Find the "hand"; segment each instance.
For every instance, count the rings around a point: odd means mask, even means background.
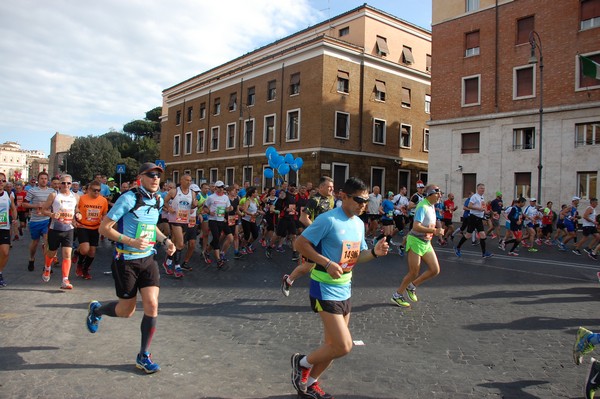
[[[328,268],[327,267],[327,272],[333,279],[337,279],[341,277],[343,273],[343,269],[342,268],[338,263],[331,261],[331,262]]]
[[[374,251],[377,256],[386,256],[389,250],[389,245],[386,239],[383,239],[378,241],[374,248]]]
[[[169,243],[166,250],[167,255],[169,255],[169,256],[174,254],[176,250],[176,247],[174,243],[170,240],[169,239]]]
[[[443,236],[444,232],[444,229],[442,228],[435,228],[435,230],[434,235],[437,236]]]

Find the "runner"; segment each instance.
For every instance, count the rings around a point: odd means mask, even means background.
[[[583,327],[579,327],[576,336],[575,342],[573,348],[573,359],[576,365],[581,365],[584,356],[594,351],[595,346],[600,344],[600,334],[591,331]],[[584,390],[585,398],[588,399],[593,399],[597,390],[600,388],[600,361],[599,361],[592,357],[590,360],[590,369]]]
[[[461,239],[455,248],[455,253],[457,257],[461,257],[461,247],[465,241],[471,237],[473,232],[477,231],[479,236],[482,255],[484,259],[494,255],[486,250],[486,234],[483,225],[483,221],[486,205],[485,200],[483,195],[485,191],[485,184],[479,183],[476,188],[477,193],[473,194],[469,199],[468,208],[470,212],[466,234]]]
[[[29,229],[32,241],[29,246],[29,258],[28,271],[35,271],[34,263],[39,241],[42,239],[42,249],[45,257],[45,244],[47,240],[47,235],[50,218],[42,214],[42,208],[48,197],[51,193],[56,192],[48,186],[49,177],[47,172],[40,172],[37,177],[38,185],[31,188],[27,193],[23,207],[32,210],[30,216]]]
[[[17,182],[15,186],[16,189],[15,194],[15,203],[17,207],[18,219],[19,223],[18,230],[19,237],[24,235],[23,231],[27,226],[27,219],[29,215],[28,209],[23,206],[27,193],[23,188],[23,182]],[[16,235],[14,239],[19,239]]]
[[[215,259],[217,259],[217,266],[220,270],[225,264],[224,260],[221,257],[221,253],[220,239],[221,233],[228,234],[229,230],[225,218],[226,212],[231,211],[232,209],[231,203],[224,190],[225,184],[221,181],[217,181],[215,184],[215,193],[209,196],[204,203],[204,208],[206,208],[209,214],[209,227],[212,237],[210,244],[214,252]]]
[[[368,201],[367,187],[360,179],[350,178],[345,182],[342,206],[319,216],[297,239],[296,247],[302,255],[317,265],[311,272],[310,299],[312,310],[319,314],[323,325],[324,337],[322,345],[307,356],[297,353],[292,356],[292,384],[302,398],[332,398],[320,388],[318,379],[331,364],[334,359],[342,357],[349,353],[354,344],[348,327],[351,312],[350,289],[353,269],[355,265],[387,254],[388,245],[386,240],[380,240],[373,249],[369,250],[364,239],[365,233],[364,224],[358,217],[364,210]]]
[[[5,267],[8,261],[11,243],[11,222],[8,221],[12,218],[12,224],[17,226],[18,220],[17,209],[9,194],[3,189],[6,182],[6,175],[0,171],[0,287],[4,287],[7,285],[2,274]]]

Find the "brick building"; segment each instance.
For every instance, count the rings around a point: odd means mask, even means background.
[[[364,4],[355,9],[272,43],[189,79],[163,91],[161,156],[166,162],[168,179],[177,181],[180,174],[189,172],[195,181],[224,181],[229,184],[248,180],[259,186],[272,186],[272,180],[264,178],[263,171],[267,166],[266,149],[272,145],[282,154],[290,153],[304,159],[304,166],[297,172],[290,172],[285,179],[297,183],[316,182],[321,175],[331,175],[339,188],[348,176],[358,176],[368,184],[395,191],[402,185],[410,186],[418,179],[427,179],[429,105],[430,101],[430,31]]]
[[[61,169],[62,166],[71,146],[75,142],[75,137],[62,134],[57,132],[51,139],[51,144],[49,160],[48,171],[50,177],[57,176],[63,173]]]
[[[552,1],[525,0],[433,0],[432,48],[435,65],[432,75],[432,93],[436,103],[432,104],[430,179],[460,197],[465,197],[479,181],[486,184],[489,199],[497,189],[503,192],[505,201],[521,196],[538,197],[538,166],[542,165],[540,202],[553,201],[555,209],[562,203],[570,203],[572,195],[578,195],[584,200],[598,196],[597,179],[600,161],[600,80],[583,76],[578,54],[600,61],[600,0],[574,0]],[[542,123],[540,127],[541,87],[540,54],[543,58],[543,102]],[[538,63],[530,63],[532,52],[530,37],[532,31],[535,46],[532,51]]]

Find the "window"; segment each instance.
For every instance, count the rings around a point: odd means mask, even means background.
[[[591,122],[582,124],[576,124],[575,127],[576,134],[575,135],[575,147],[593,145],[600,145],[600,121],[595,122]]]
[[[253,175],[253,167],[251,166],[244,166],[242,171],[242,175],[243,175],[242,181],[248,181],[252,183]]]
[[[340,71],[338,69],[337,80],[337,91],[343,93],[349,93],[349,74],[348,72]]]
[[[176,114],[176,125],[180,125],[181,123],[181,112],[179,109]]]
[[[431,96],[427,94],[425,96],[425,113],[429,114],[431,111]]]
[[[466,12],[468,12],[475,11],[479,9],[479,0],[466,0]]]
[[[344,36],[349,35],[350,31],[350,29],[349,27],[345,27],[340,29],[339,30],[339,37],[343,37]]]
[[[173,173],[173,180],[177,185],[180,179],[179,177],[180,175],[178,170],[174,170]]]
[[[213,127],[211,130],[211,138],[210,151],[218,151],[219,149],[219,132],[220,128],[217,126],[218,127]]]
[[[386,141],[386,122],[383,120],[378,119],[374,119],[373,130],[373,143],[378,144],[382,144],[384,145]]]
[[[526,198],[530,198],[531,194],[531,172],[516,172],[515,175],[515,198],[519,198],[521,197]]]
[[[516,45],[523,44],[529,44],[529,35],[534,29],[534,16],[527,16],[529,17],[522,18],[517,20]]]
[[[410,187],[410,171],[406,170],[400,170],[399,168],[398,173],[398,177],[397,192],[400,192],[401,188],[404,187]]]
[[[210,182],[213,183],[214,183],[219,180],[218,177],[218,169],[216,168],[211,168],[209,172],[210,174]]]
[[[534,65],[527,65],[529,66],[517,67],[513,68],[513,99],[531,98],[535,96],[535,70]]]
[[[254,86],[247,88],[247,102],[246,100],[247,106],[253,106],[255,103],[255,88]]]
[[[275,100],[276,96],[276,80],[273,80],[268,82],[267,95],[267,101],[271,101]]]
[[[231,124],[227,124],[227,132],[226,145],[226,149],[233,149],[235,148],[236,138],[236,123],[229,123]]]
[[[349,177],[349,164],[345,163],[339,163],[333,162],[331,165],[332,172],[331,176],[334,182],[334,190],[338,190],[344,186],[344,184]]]
[[[464,154],[475,153],[479,153],[480,145],[480,132],[474,133],[465,133],[461,134],[461,153]]]
[[[426,70],[427,72],[431,72],[431,55],[427,54],[426,57]]]
[[[205,130],[198,130],[197,142],[196,151],[198,153],[203,153],[205,150]]]
[[[402,124],[400,128],[400,135],[399,146],[402,148],[410,148],[411,146],[412,134],[412,127],[409,125]]]
[[[467,198],[471,196],[472,194],[476,192],[476,174],[474,173],[464,173],[462,174],[463,180],[463,193],[462,197]]]
[[[173,139],[173,156],[179,156],[180,154],[180,135],[175,135]]]
[[[597,198],[597,172],[577,172],[577,194],[580,198],[584,200],[588,200],[591,198]]]
[[[580,29],[582,30],[594,28],[600,26],[600,0],[581,0]]]
[[[519,129],[513,129],[513,150],[530,149],[535,149],[535,128],[521,128]]]
[[[200,110],[199,115],[200,119],[205,119],[206,115],[206,103],[202,102],[200,106]]]
[[[429,152],[429,129],[424,129],[423,132],[423,151],[428,152]]]
[[[296,95],[300,93],[300,73],[295,73],[291,75],[290,80],[290,95]]]
[[[231,93],[230,96],[228,107],[229,111],[232,112],[237,110],[237,93]]]
[[[264,127],[263,140],[263,144],[275,144],[275,127],[276,115],[266,115],[264,118]]]
[[[427,185],[428,181],[428,173],[426,172],[419,172],[418,176],[420,181],[424,182],[425,185]]]
[[[254,137],[255,123],[255,119],[245,120],[245,126],[244,135],[243,142],[244,140],[243,146],[246,147],[250,147],[254,146]]]
[[[350,114],[342,112],[337,112],[336,110],[335,117],[335,124],[334,137],[341,139],[349,139]]]
[[[481,54],[480,53],[480,31],[479,30],[470,32],[465,35],[465,57],[469,57]]]
[[[411,106],[411,89],[406,87],[402,87],[402,97],[401,101],[402,107],[406,108],[410,108]]]
[[[576,57],[577,61],[577,85],[578,89],[600,88],[600,80],[596,78],[599,77],[600,72],[598,70],[598,66],[585,60],[582,61],[581,57]],[[595,54],[581,54],[581,55],[597,64],[600,64],[600,52]],[[586,68],[587,74],[584,74],[584,67]],[[595,75],[596,77],[592,77]]]
[[[233,185],[235,181],[234,179],[235,173],[235,168],[233,167],[228,167],[226,168],[225,169],[225,179],[224,183],[229,186]]]
[[[286,137],[286,141],[299,141],[300,131],[300,111],[298,110],[287,111],[287,122]]]
[[[185,132],[184,143],[184,154],[191,154],[192,152],[192,132],[187,132],[186,134]]]
[[[221,111],[221,107],[220,98],[215,98],[214,102],[214,106],[213,115],[219,115]]]
[[[385,102],[386,92],[385,82],[377,80],[375,82],[375,86],[374,90],[375,94],[375,100]]]
[[[193,107],[188,107],[187,110],[187,121],[189,124],[192,120],[193,114]]]
[[[204,173],[204,169],[197,169],[196,172],[196,184],[200,185],[206,181]]]
[[[376,47],[377,47],[376,51],[377,55],[384,57],[388,54],[389,54],[389,51],[386,38],[377,35],[376,40]]]
[[[479,105],[480,103],[480,75],[479,75],[462,78],[462,106],[466,106]]]
[[[402,54],[401,59],[402,63],[409,65],[414,63],[414,59],[412,51],[412,48],[411,48],[407,46],[403,46]]]
[[[372,167],[371,170],[371,188],[375,186],[381,187],[380,188],[381,192],[385,199],[385,168],[377,167]]]

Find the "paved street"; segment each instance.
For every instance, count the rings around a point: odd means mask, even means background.
[[[11,398],[295,398],[289,379],[291,353],[304,353],[320,344],[321,328],[318,316],[309,310],[307,289],[308,277],[298,281],[287,299],[279,292],[280,275],[292,269],[291,252],[274,255],[274,260],[266,260],[262,249],[240,261],[230,260],[224,272],[202,264],[198,255],[193,262],[194,270],[179,281],[163,275],[158,324],[151,351],[162,372],[147,377],[134,367],[135,356],[139,349],[141,309],[130,320],[104,317],[96,335],[87,332],[84,321],[90,299],[105,301],[115,299],[112,276],[103,274],[110,265],[110,244],[102,243],[89,282],[72,276],[73,292],[61,292],[58,272],[47,285],[41,282],[41,256],[36,262],[36,272],[27,272],[26,239],[15,242],[4,276],[10,285],[0,290],[0,397]],[[589,358],[579,368],[572,363],[571,352],[575,331],[579,325],[600,329],[593,303],[598,303],[600,288],[596,275],[600,263],[547,247],[532,255],[522,248],[520,258],[509,258],[494,246],[495,257],[482,261],[478,248],[466,244],[460,261],[449,248],[437,248],[443,272],[418,290],[419,300],[409,311],[392,305],[389,298],[406,270],[406,260],[394,254],[357,267],[354,278],[351,329],[355,342],[361,341],[348,356],[335,362],[322,379],[321,386],[337,398],[581,398],[583,381],[588,373]]]

